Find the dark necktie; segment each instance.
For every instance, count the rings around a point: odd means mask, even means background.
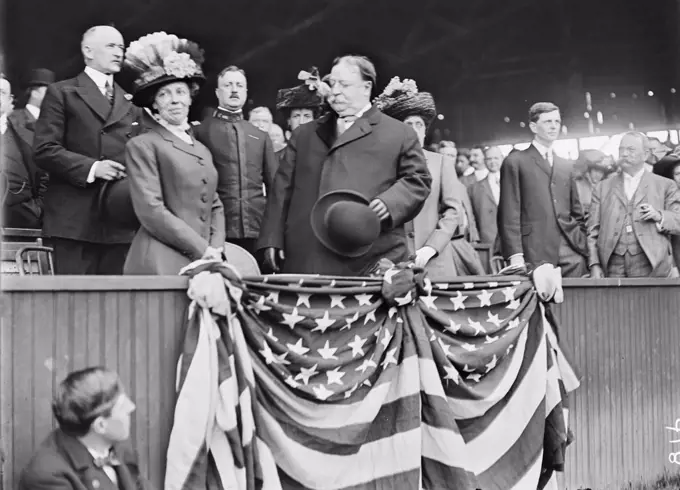
[[[105,87],[105,94],[110,103],[113,103],[114,97],[114,91],[112,86],[107,79],[104,89]]]
[[[229,111],[219,108],[213,112],[213,117],[223,120],[231,122],[237,122],[243,120],[243,115],[242,111],[235,112]]]

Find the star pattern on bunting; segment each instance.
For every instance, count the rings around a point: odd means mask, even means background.
[[[304,385],[308,385],[309,379],[314,375],[318,374],[317,368],[318,364],[314,364],[311,368],[307,368],[303,367],[300,368],[300,374],[296,375],[295,380],[300,379],[303,381]]]
[[[467,343],[464,343],[460,346],[464,349],[469,352],[472,352],[477,351],[477,347],[475,345]]]
[[[520,306],[520,301],[516,299],[512,299],[507,305],[506,308],[512,310],[517,310]]]
[[[338,349],[336,348],[332,348],[331,349],[329,340],[326,340],[326,341],[323,348],[319,349],[317,349],[317,351],[321,356],[324,359],[338,359],[335,353]]]
[[[491,306],[491,300],[493,293],[489,293],[485,288],[479,295],[476,295],[480,302],[480,307],[489,306]]]
[[[509,330],[517,328],[520,326],[520,320],[516,318],[510,321],[507,328]]]
[[[372,294],[359,294],[355,296],[357,301],[358,301],[359,306],[365,306],[363,305],[370,306],[371,304]]]
[[[436,296],[429,295],[427,296],[420,296],[420,300],[425,304],[427,308],[431,309],[436,310],[438,309],[435,304]]]
[[[478,373],[475,373],[468,376],[467,376],[466,380],[471,381],[473,381],[477,383],[481,380],[482,375]]]
[[[298,314],[298,309],[293,307],[292,313],[288,314],[289,313],[282,313],[283,319],[280,323],[287,325],[292,329],[294,329],[295,325],[305,319],[305,317]]]
[[[395,299],[396,303],[400,306],[404,306],[409,304],[413,302],[413,296],[411,291],[409,290],[405,296],[401,297],[395,297]]]
[[[314,320],[317,326],[311,332],[319,331],[323,334],[330,327],[335,323],[335,319],[331,319],[329,316],[329,312],[330,311],[326,310],[322,318],[318,318]]]
[[[345,318],[345,320],[346,324],[340,329],[342,330],[348,329],[346,330],[348,330],[352,328],[353,323],[357,321],[359,319],[360,315],[357,311],[351,318]]]
[[[445,365],[444,368],[446,372],[444,379],[448,381],[449,380],[453,381],[454,383],[459,384],[460,382],[460,376],[458,372],[454,367]]]
[[[450,300],[453,303],[454,311],[463,310],[465,309],[465,304],[463,303],[467,300],[467,296],[463,295],[460,291],[457,291],[457,295],[455,297],[451,297]]]
[[[459,324],[452,319],[449,319],[449,323],[445,328],[445,329],[453,334],[457,333],[461,330],[462,326],[463,325]]]
[[[268,311],[272,309],[271,307],[265,304],[265,297],[262,295],[260,295],[257,300],[249,305],[249,307],[255,311],[258,315],[264,311]]]
[[[364,354],[363,346],[367,341],[367,339],[362,339],[359,335],[355,335],[354,340],[347,345],[352,349],[352,358],[359,356],[363,356]]]
[[[484,328],[480,322],[475,321],[468,317],[468,320],[469,326],[475,330],[474,333],[475,336],[479,336],[481,334],[486,334],[487,332]]]
[[[392,277],[393,277],[399,273],[399,270],[395,268],[391,268],[386,271],[383,277],[383,279],[386,283],[391,284],[392,284]]]
[[[299,293],[298,294],[298,298],[295,306],[299,306],[304,305],[308,308],[311,308],[310,300],[311,294]]]
[[[275,356],[268,343],[266,341],[264,342],[263,343],[263,350],[258,351],[261,353],[267,365],[278,362]]]
[[[502,323],[503,322],[499,319],[499,315],[495,314],[492,314],[490,310],[488,313],[488,319],[487,321],[492,324],[497,328],[499,328]]]
[[[323,385],[318,385],[320,386],[315,386],[311,388],[318,399],[324,401],[328,399],[332,394],[333,396],[333,392],[329,390]]]
[[[397,350],[396,346],[395,348],[386,353],[385,358],[382,364],[383,369],[385,369],[391,364],[397,365],[398,363],[395,354]]]
[[[487,373],[494,369],[497,365],[498,357],[494,354],[491,360],[487,365],[486,363],[486,371]]]
[[[504,295],[505,299],[505,302],[509,302],[514,300],[517,289],[514,287],[509,286],[509,287],[504,288],[502,291]]]
[[[377,364],[372,360],[374,359],[366,359],[360,366],[356,368],[356,371],[361,371],[363,375],[364,373],[365,375],[366,370],[371,367],[377,367]]]
[[[346,298],[346,296],[340,295],[332,295],[330,296],[331,300],[330,308],[338,307],[339,308],[345,309],[345,306],[343,302]]]
[[[301,338],[294,344],[292,344],[288,343],[287,345],[288,349],[298,355],[302,356],[307,353],[310,349],[303,346],[302,343],[302,338]]]
[[[326,372],[327,378],[327,384],[329,385],[336,384],[340,385],[344,385],[342,379],[345,375],[346,372],[340,371],[340,365],[334,369]]]

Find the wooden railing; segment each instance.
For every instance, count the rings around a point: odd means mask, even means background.
[[[104,365],[118,371],[137,405],[133,423],[133,442],[140,455],[142,466],[157,489],[162,488],[165,454],[173,415],[175,370],[182,337],[182,325],[187,303],[185,277],[14,277],[2,277],[2,322],[0,330],[0,438],[6,454],[2,480],[5,489],[16,489],[18,474],[40,442],[54,426],[49,407],[54,387],[67,371],[91,365]],[[576,440],[569,450],[563,488],[603,488],[632,480],[651,479],[666,470],[677,471],[680,467],[669,463],[671,433],[664,428],[680,417],[680,389],[676,379],[680,374],[680,281],[622,280],[565,280],[565,304],[553,307],[561,324],[560,335],[582,378],[582,386],[572,398],[571,417]]]

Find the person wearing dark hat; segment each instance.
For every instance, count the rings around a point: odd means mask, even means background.
[[[577,195],[583,209],[583,213],[587,216],[590,209],[593,191],[597,185],[611,170],[607,163],[606,155],[601,151],[594,149],[580,151],[578,166],[584,168],[583,172],[575,176],[575,180]]]
[[[143,131],[144,112],[132,104],[131,97],[114,80],[114,75],[121,70],[124,51],[124,42],[121,33],[111,26],[96,26],[87,30],[82,38],[81,49],[86,67],[77,77],[52,84],[48,87],[41,108],[40,116],[35,126],[34,157],[38,167],[49,173],[50,181],[44,200],[43,230],[47,243],[54,248],[55,270],[56,274],[121,274],[129,245],[139,224],[127,224],[110,221],[100,208],[100,194],[105,182],[125,178],[124,149],[127,141]]]
[[[35,124],[39,116],[42,103],[48,85],[55,81],[55,76],[53,72],[47,69],[32,70],[27,89],[27,102],[25,107],[15,110],[7,116],[8,131],[14,141],[6,146],[16,145],[16,149],[8,150],[3,171],[7,177],[9,188],[6,199],[3,203],[3,226],[15,228],[31,228],[38,229],[42,228],[43,198],[47,188],[48,174],[37,167],[34,162],[33,147]]]
[[[185,266],[198,259],[221,259],[225,238],[225,228],[223,206],[217,192],[218,176],[209,149],[195,138],[188,117],[192,100],[205,78],[202,71],[203,53],[195,43],[164,33],[153,33],[130,44],[125,56],[125,65],[136,73],[134,100],[137,105],[148,108],[154,113],[157,123],[150,125],[148,131],[130,140],[126,146],[126,162],[132,205],[141,225],[132,242],[124,267],[124,274],[161,275],[176,275]],[[156,53],[153,58],[147,53]]]
[[[138,458],[129,443],[131,415],[137,407],[126,393],[117,373],[101,367],[89,367],[69,374],[57,387],[52,403],[52,412],[58,425],[41,444],[20,474],[17,490],[143,490],[151,487],[141,473]]]
[[[424,150],[427,166],[432,179],[431,190],[421,210],[413,220],[406,223],[407,241],[416,266],[425,268],[432,279],[443,279],[456,276],[457,272],[451,241],[457,230],[465,230],[465,211],[461,198],[466,193],[461,185],[456,193],[456,184],[460,184],[457,178],[454,161],[438,153]],[[426,92],[419,92],[415,83],[411,80],[400,81],[398,77],[394,77],[380,96],[376,99],[375,104],[384,113],[403,122],[414,129],[422,147],[426,133],[436,115],[436,107],[432,95]]]
[[[268,193],[271,188],[278,163],[269,134],[243,119],[243,107],[247,100],[247,79],[244,71],[236,66],[228,66],[220,72],[217,78],[216,94],[219,104],[217,109],[195,129],[196,138],[210,150],[219,176],[218,193],[224,206],[225,226],[227,241],[243,248],[255,256],[255,243],[259,233]]]
[[[303,83],[291,88],[280,89],[277,94],[276,107],[279,112],[284,116],[290,133],[294,131],[301,125],[312,121],[320,116],[320,112],[330,91],[330,87],[319,79],[319,72],[317,67],[313,67],[309,72],[301,71],[298,75],[298,79],[303,81]],[[278,153],[279,159],[283,157],[283,149]]]
[[[371,104],[371,92],[375,85],[376,75],[374,66],[367,58],[360,56],[344,56],[335,60],[329,81],[331,92],[328,101],[333,111],[312,122],[299,126],[292,136],[278,170],[273,190],[269,197],[258,244],[263,251],[265,269],[290,273],[312,273],[356,276],[368,273],[382,257],[396,263],[405,261],[409,255],[404,225],[418,214],[430,191],[431,179],[421,145],[413,129],[386,115]],[[348,191],[362,195],[362,202],[338,203],[334,207],[321,205],[329,200],[323,196],[336,191]],[[316,209],[328,231],[328,240],[322,239],[310,216],[318,200]],[[335,247],[328,247],[329,239]]]
[[[661,158],[654,167],[654,173],[672,180],[677,184],[678,188],[680,188],[680,156],[678,155],[676,151]],[[676,267],[680,268],[680,235],[671,235],[671,243]]]

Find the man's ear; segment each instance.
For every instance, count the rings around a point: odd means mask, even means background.
[[[101,434],[105,432],[106,428],[106,423],[103,417],[99,416],[93,421],[91,425],[90,430],[98,434]]]

